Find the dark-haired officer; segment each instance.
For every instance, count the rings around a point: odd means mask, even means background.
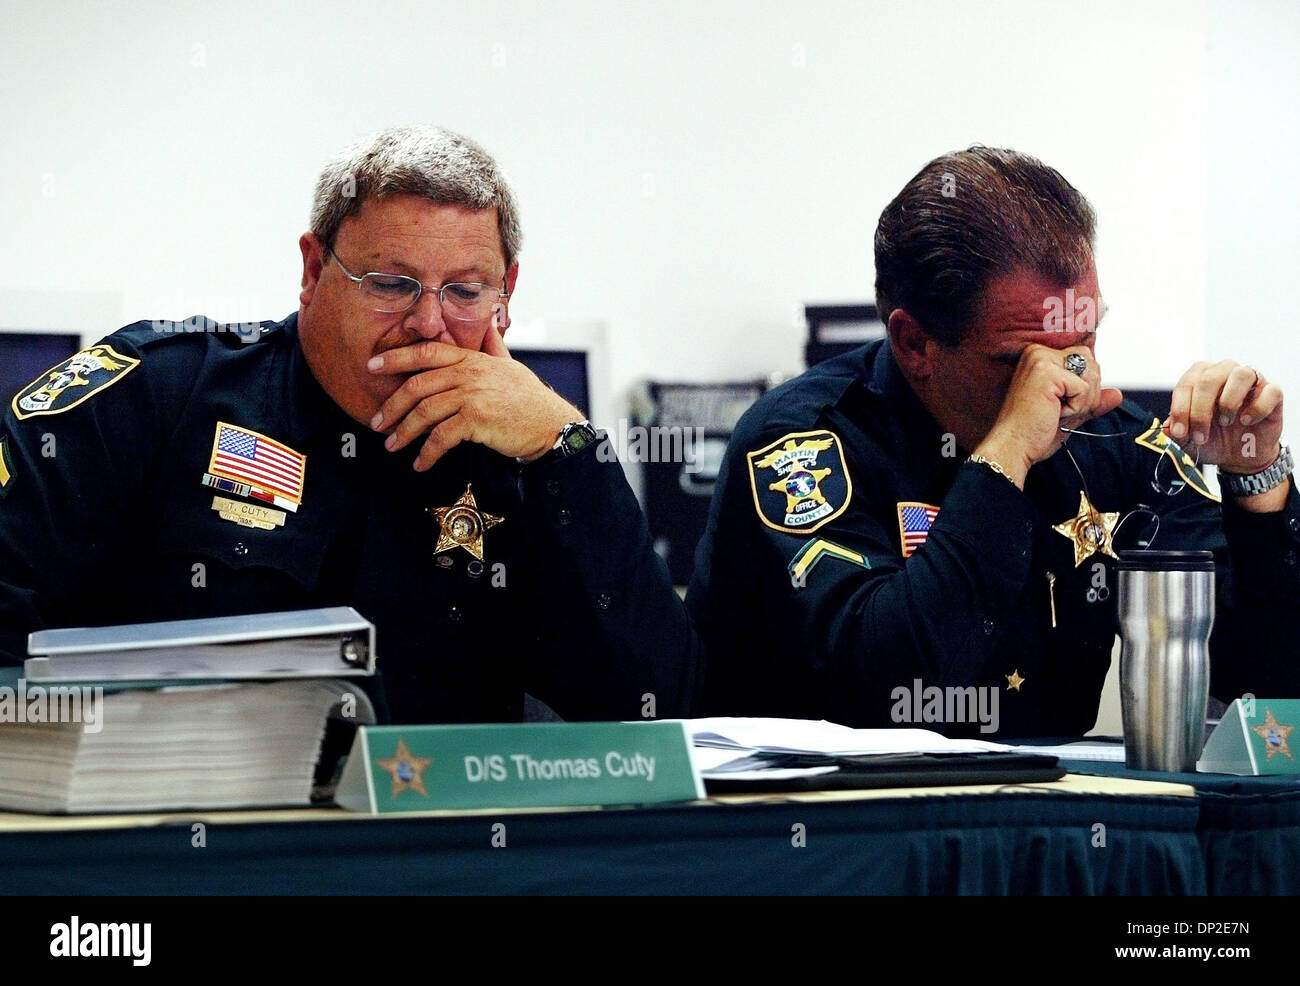
[[[1058,172],[1019,152],[978,147],[932,160],[885,209],[876,232],[877,301],[889,338],[822,364],[763,397],[743,418],[731,439],[687,601],[709,652],[706,713],[821,718],[864,727],[907,724],[938,695],[945,706],[932,728],[1009,736],[1082,734],[1093,726],[1117,628],[1115,554],[1117,547],[1212,548],[1217,558],[1218,610],[1211,646],[1214,696],[1300,693],[1296,645],[1279,627],[1300,607],[1300,503],[1291,481],[1291,453],[1281,444],[1282,394],[1260,371],[1231,362],[1197,363],[1178,381],[1167,422],[1155,422],[1102,383],[1093,343],[1103,307],[1093,260],[1094,214],[1086,200]],[[1223,503],[1195,468],[1194,459],[1172,443],[1180,443],[1220,469]],[[977,698],[998,722],[972,720]]]
[[[597,454],[596,434],[581,414],[510,357],[502,340],[518,272],[519,220],[513,197],[494,161],[473,142],[438,128],[413,127],[383,131],[354,144],[326,167],[317,184],[309,231],[299,241],[303,264],[299,312],[280,322],[224,327],[206,321],[137,323],[66,361],[16,395],[0,424],[0,658],[13,663],[25,656],[27,632],[43,627],[116,624],[351,604],[374,623],[388,706],[395,721],[506,721],[519,719],[526,689],[568,718],[599,719],[681,715],[691,707],[699,647],[618,463]]]

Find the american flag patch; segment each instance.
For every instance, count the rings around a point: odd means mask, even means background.
[[[897,503],[902,553],[904,558],[909,557],[918,548],[926,542],[929,531],[939,513],[940,507],[918,502],[905,501]]]
[[[213,476],[248,485],[253,492],[269,494],[276,504],[294,511],[301,502],[305,469],[305,456],[266,436],[241,427],[218,422],[208,472]]]

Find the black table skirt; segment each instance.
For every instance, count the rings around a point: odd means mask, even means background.
[[[1196,829],[1204,858],[1207,892],[1213,895],[1300,895],[1300,777],[1293,775],[1242,777],[1221,774],[1140,772],[1129,770],[1119,763],[1067,762],[1069,769],[1075,773],[1169,781],[1191,785],[1197,790],[1200,813]]]
[[[1197,827],[1202,808],[1192,798],[1006,793],[806,803],[689,805],[560,813],[206,825],[206,848],[194,848],[189,822],[144,828],[0,834],[0,890],[19,894],[674,894],[1090,894],[1199,895],[1208,890]],[[505,847],[493,848],[493,835],[505,837]]]

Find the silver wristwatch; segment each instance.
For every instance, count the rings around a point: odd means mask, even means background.
[[[1294,469],[1294,459],[1288,445],[1282,444],[1280,454],[1274,462],[1263,470],[1247,475],[1237,475],[1220,470],[1220,476],[1224,487],[1234,496],[1253,496],[1267,492],[1282,484]]]

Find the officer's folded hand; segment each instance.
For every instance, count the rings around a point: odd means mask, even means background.
[[[1199,450],[1201,462],[1216,464],[1231,473],[1249,474],[1266,468],[1280,453],[1283,395],[1281,389],[1253,368],[1227,360],[1216,363],[1197,362],[1181,377],[1172,394],[1170,414],[1164,425],[1164,432],[1185,448]]]
[[[1029,467],[1050,457],[1062,447],[1070,435],[1061,428],[1077,428],[1093,418],[1115,409],[1124,398],[1118,389],[1100,387],[1100,368],[1091,346],[1083,345],[1059,348],[1030,343],[1022,352],[997,420],[979,448],[980,452],[998,460],[1021,482]],[[1082,375],[1072,371],[1067,362],[1073,356],[1072,364],[1083,367]]]
[[[547,386],[527,367],[512,359],[495,324],[488,331],[481,353],[429,340],[386,351],[368,362],[371,373],[410,376],[383,404],[370,426],[389,435],[385,445],[392,452],[425,438],[414,464],[416,471],[428,470],[446,452],[464,440],[479,443],[502,454],[532,461],[551,449],[564,425],[581,419],[585,416]]]

